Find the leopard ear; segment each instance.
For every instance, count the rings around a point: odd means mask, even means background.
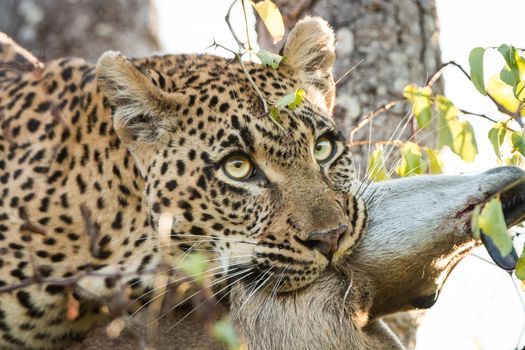
[[[298,22],[292,30],[282,52],[287,56],[286,64],[295,70],[297,76],[307,92],[308,96],[321,107],[325,107],[328,112],[332,112],[335,96],[335,85],[333,77],[332,70],[335,59],[335,36],[333,30],[326,21],[318,17],[310,17],[308,16]]]
[[[187,101],[187,96],[180,93],[169,93],[156,86],[141,70],[120,53],[112,51],[107,51],[98,60],[96,69],[97,83],[103,95],[108,99],[111,106],[115,109],[112,116],[115,130],[121,139],[126,143],[157,143],[164,132],[173,122],[173,118],[169,118]]]
[[[176,116],[181,107],[187,104],[189,96],[181,93],[169,93],[156,86],[142,71],[125,57],[118,52],[108,51],[101,56],[97,63],[96,72],[98,87],[113,109],[112,113],[113,127],[122,142],[133,155],[142,174],[145,175],[148,167],[150,156],[162,144],[168,141],[177,121]]]

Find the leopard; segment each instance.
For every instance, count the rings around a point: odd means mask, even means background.
[[[332,71],[335,58],[335,34],[327,22],[317,17],[305,17],[292,29],[282,51],[286,58],[277,68],[206,54],[154,56],[130,59],[115,51],[106,52],[94,63],[71,57],[41,62],[3,33],[0,37],[0,312],[0,347],[6,349],[56,349],[83,338],[94,327],[108,322],[108,312],[100,305],[127,292],[126,299],[148,305],[157,270],[164,260],[173,264],[194,251],[201,251],[217,262],[216,278],[249,280],[286,294],[307,287],[332,266],[339,264],[364,236],[368,220],[367,210],[344,134],[338,131],[332,117],[336,89]],[[290,93],[305,92],[299,105],[281,107],[276,115],[267,110]],[[168,234],[162,235],[160,221],[167,218]]]
[[[315,281],[304,288],[292,292],[271,294],[262,291],[253,292],[249,285],[240,281],[233,286],[229,314],[240,343],[253,350],[303,349],[308,350],[346,349],[367,350],[405,350],[411,346],[394,331],[415,333],[415,324],[392,323],[392,317],[406,317],[405,311],[430,309],[437,302],[441,293],[447,286],[446,282],[456,266],[480,244],[471,235],[473,208],[486,203],[496,196],[500,198],[507,228],[525,220],[525,170],[507,165],[476,174],[450,175],[423,175],[388,180],[366,184],[369,190],[362,192],[368,204],[369,220],[366,234],[336,267],[327,269]],[[180,308],[175,311],[174,319],[184,320],[177,327],[177,335],[169,331],[172,324],[165,322],[160,325],[157,350],[183,349],[187,350],[224,349],[210,333],[198,317],[187,317],[188,310]],[[111,339],[100,329],[74,349],[111,349]],[[121,336],[118,349],[136,349],[136,341]],[[443,333],[441,329],[434,328],[435,335]],[[449,317],[454,318],[454,311],[450,310]],[[179,340],[181,332],[188,335]],[[490,253],[491,246],[486,246]]]

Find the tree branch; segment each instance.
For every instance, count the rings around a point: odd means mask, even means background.
[[[358,118],[359,122],[357,126],[353,128],[350,132],[350,142],[352,145],[354,135],[364,126],[369,122],[376,116],[389,110],[396,105],[401,102],[406,100],[403,98],[399,98],[389,102],[380,106],[366,114]]]
[[[401,147],[402,146],[404,142],[402,140],[396,139],[394,140],[366,140],[351,142],[349,144],[350,147],[366,145],[371,145],[369,144],[378,145],[392,145],[397,147]]]

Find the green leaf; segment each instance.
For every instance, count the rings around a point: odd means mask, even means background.
[[[506,63],[506,65],[500,73],[500,77],[504,82],[513,87],[519,82],[519,72],[517,64],[515,58],[515,49],[509,45],[503,44],[497,49],[503,57]]]
[[[481,210],[481,206],[477,205],[474,209],[472,213],[471,224],[471,230],[472,236],[475,240],[479,240],[481,239],[479,223],[479,217]]]
[[[207,267],[207,263],[209,260],[205,255],[199,252],[195,252],[186,255],[177,265],[178,270],[179,269],[199,283],[202,283]]]
[[[383,147],[380,145],[376,147],[376,148],[372,154],[369,161],[368,168],[369,179],[372,181],[381,181],[389,179],[389,176],[385,166],[384,159]]]
[[[525,139],[521,132],[513,132],[511,136],[511,140],[513,148],[513,151],[517,151],[518,152],[523,156],[525,156]]]
[[[479,228],[486,234],[491,237],[495,245],[503,256],[510,254],[513,248],[512,239],[507,229],[503,212],[499,198],[495,197],[485,204],[479,215],[478,220]]]
[[[519,258],[516,265],[515,272],[517,278],[523,281],[524,279],[525,281],[525,244],[524,247],[520,257]]]
[[[500,79],[506,84],[512,87],[514,87],[515,86],[517,82],[516,83],[515,77],[511,70],[507,64],[505,64],[505,66],[501,69],[500,74]]]
[[[444,146],[449,146],[453,152],[460,156],[465,161],[472,162],[478,153],[477,144],[472,126],[468,121],[461,121],[458,119],[459,111],[453,104],[452,102],[442,95],[438,95],[435,100],[435,104],[438,110],[438,115],[439,123],[437,149],[440,149]]]
[[[277,6],[270,0],[265,0],[255,3],[252,0],[252,5],[260,17],[265,26],[272,37],[274,44],[282,39],[284,35],[285,29],[284,22],[281,14]]]
[[[270,109],[270,116],[275,122],[279,123],[281,122],[281,118],[279,109],[275,106],[272,106]]]
[[[430,173],[434,174],[438,174],[443,172],[442,168],[443,164],[439,158],[439,157],[438,153],[430,148],[430,147],[426,146],[425,149],[429,161],[430,169]]]
[[[256,55],[260,60],[263,65],[268,66],[274,69],[277,69],[282,61],[284,60],[286,56],[281,56],[277,54],[272,53],[268,51],[261,49],[256,54]]]
[[[506,127],[504,123],[499,122],[495,124],[488,134],[488,137],[492,145],[499,162],[501,162],[501,153],[500,148],[503,143],[505,137],[506,131]]]
[[[505,67],[501,70],[500,75],[501,80],[512,87],[514,95],[518,100],[523,100],[525,93],[524,89],[525,85],[522,81],[525,73],[525,59],[519,55],[518,51],[514,47],[504,44],[499,47],[498,50],[503,57],[506,63]]]
[[[400,176],[406,176],[425,173],[426,169],[426,164],[423,159],[421,151],[420,146],[411,142],[407,142],[402,145],[400,149],[401,157],[401,161],[399,165],[396,169],[396,173]]]
[[[419,87],[414,84],[410,84],[405,87],[403,92],[403,96],[412,103],[414,110],[414,115],[417,121],[420,128],[424,128],[428,126],[431,120],[431,105],[430,103],[431,99],[432,91],[430,87]]]
[[[241,344],[231,323],[228,319],[223,319],[214,323],[213,328],[213,333],[214,337],[223,343],[230,349],[239,349]]]
[[[487,94],[485,87],[484,80],[483,57],[484,57],[485,49],[481,47],[477,47],[472,49],[469,56],[470,74],[471,80],[474,85],[479,92],[483,95]]]
[[[305,92],[304,89],[297,89],[296,91],[292,93],[285,96],[278,100],[275,106],[280,109],[286,107],[291,110],[295,109],[297,107],[301,104],[304,97]]]

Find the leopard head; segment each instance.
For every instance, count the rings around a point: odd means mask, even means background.
[[[337,132],[331,116],[335,93],[332,66],[335,58],[333,30],[320,18],[307,18],[297,23],[284,48],[287,59],[277,70],[254,63],[244,62],[248,75],[237,61],[207,55],[167,56],[131,61],[116,52],[107,52],[99,60],[97,66],[98,87],[111,105],[114,129],[135,160],[145,184],[145,197],[151,224],[154,230],[162,213],[170,213],[174,218],[171,235],[174,250],[207,250],[217,254],[224,269],[229,275],[250,280],[257,286],[270,286],[277,291],[290,291],[306,286],[331,264],[336,264],[358,241],[366,226],[366,209],[363,201],[357,194],[350,152],[341,134]],[[262,102],[249,78],[255,83],[270,104],[298,89],[305,89],[305,97],[297,109],[282,108],[277,121],[265,112]]]

